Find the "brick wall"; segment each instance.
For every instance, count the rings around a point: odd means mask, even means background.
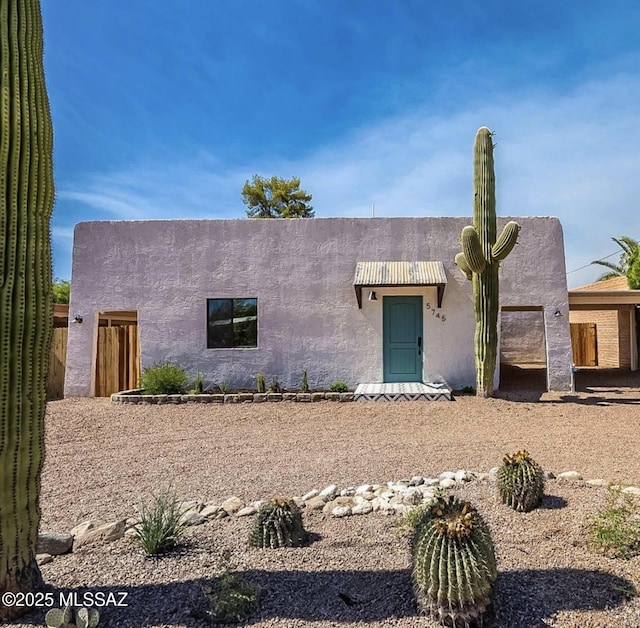
[[[574,310],[570,311],[570,323],[592,322],[596,324],[598,359],[598,368],[630,368],[630,320],[628,307],[618,310],[596,310],[590,311]]]

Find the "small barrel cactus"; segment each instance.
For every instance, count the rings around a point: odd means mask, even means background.
[[[446,497],[440,496],[433,499],[415,522],[412,540],[412,570],[418,604],[422,611],[429,613],[442,623],[456,627],[467,627],[481,622],[491,603],[494,583],[497,576],[497,571],[494,547],[488,527],[478,512],[470,503],[453,496]]]
[[[251,546],[264,548],[299,547],[306,541],[307,534],[303,527],[301,511],[292,499],[273,499],[259,508],[254,525],[250,534],[249,542]]]
[[[95,628],[99,623],[99,611],[94,608],[87,609],[83,607],[75,609],[69,606],[64,609],[52,609],[48,611],[45,617],[45,621],[48,628]]]
[[[514,454],[504,456],[503,463],[498,472],[497,484],[500,497],[503,502],[519,512],[529,512],[541,503],[544,492],[544,474],[542,468],[531,458],[526,450],[521,450]]]

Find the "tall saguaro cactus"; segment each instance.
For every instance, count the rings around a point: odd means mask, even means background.
[[[0,0],[0,375],[0,593],[33,591],[42,585],[42,580],[35,558],[39,518],[40,473],[44,457],[44,418],[46,402],[46,380],[52,324],[50,218],[53,204],[52,127],[44,75],[42,22],[39,0]],[[0,623],[24,612],[24,607],[6,604],[6,596],[0,604]]]
[[[477,396],[492,397],[498,338],[497,321],[499,302],[499,263],[506,258],[516,244],[520,228],[516,222],[511,221],[506,224],[500,236],[496,239],[495,183],[492,132],[486,127],[482,127],[477,131],[474,147],[474,175],[473,226],[468,226],[463,229],[461,235],[462,252],[456,255],[455,262],[465,275],[473,282],[474,304],[476,321],[475,334],[476,386]]]

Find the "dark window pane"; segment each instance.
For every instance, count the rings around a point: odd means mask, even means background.
[[[239,347],[257,347],[257,317],[247,317],[238,321],[234,320],[233,331],[234,346]]]
[[[257,347],[257,299],[207,299],[208,310],[207,331],[207,348]]]
[[[233,299],[208,299],[208,319],[210,324],[214,321],[223,321],[230,324],[233,314]]]

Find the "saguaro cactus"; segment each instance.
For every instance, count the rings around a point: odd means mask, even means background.
[[[40,474],[44,456],[44,418],[46,402],[46,380],[52,324],[52,305],[50,231],[50,218],[53,204],[52,127],[44,76],[42,23],[39,0],[0,0],[0,388],[0,593],[33,591],[43,583],[35,558],[39,518]],[[0,623],[26,611],[25,607],[5,605],[6,597],[0,603]]]
[[[455,262],[462,271],[473,283],[474,302],[476,322],[475,332],[476,396],[488,397],[493,395],[493,382],[496,362],[497,344],[497,319],[499,304],[499,282],[498,277],[499,263],[506,258],[516,244],[520,228],[516,222],[511,221],[506,224],[499,238],[496,239],[495,183],[492,132],[486,127],[482,127],[477,131],[474,147],[474,175],[473,226],[468,226],[463,229],[461,235],[462,252],[456,255]]]

